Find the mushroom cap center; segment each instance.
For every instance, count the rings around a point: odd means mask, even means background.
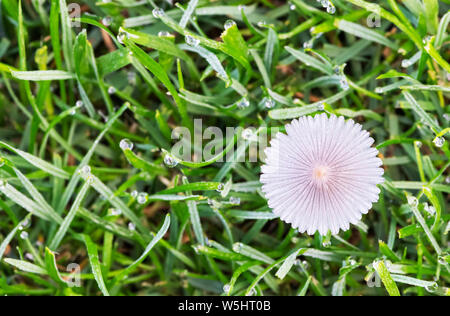
[[[312,177],[314,181],[318,184],[322,184],[326,182],[329,177],[330,173],[330,168],[324,165],[318,165],[314,167],[312,171]]]

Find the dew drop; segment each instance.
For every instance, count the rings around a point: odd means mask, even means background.
[[[349,85],[347,80],[343,75],[340,80],[340,85],[343,90],[347,90],[349,89]]]
[[[223,287],[223,291],[225,294],[229,294],[229,292],[231,288],[232,287],[228,284],[225,284]]]
[[[164,162],[167,167],[172,168],[176,167],[178,164],[177,160],[170,155],[168,153],[164,158]]]
[[[170,33],[166,31],[160,31],[158,34],[159,37],[170,37],[172,36],[171,33]]]
[[[336,9],[334,5],[330,3],[328,3],[327,10],[328,13],[330,14],[334,14],[336,11]]]
[[[436,282],[432,283],[432,284],[425,287],[426,291],[430,293],[436,292],[438,288],[438,284]]]
[[[411,63],[409,59],[406,59],[402,60],[401,66],[404,68],[407,68],[411,66]]]
[[[375,93],[379,93],[378,94],[383,92],[383,89],[381,87],[377,87],[376,89],[375,87]]]
[[[448,263],[446,259],[447,256],[448,258],[449,254],[447,253],[442,253],[442,254],[438,256],[438,260],[439,264],[444,265],[448,265]]]
[[[111,0],[102,0],[103,3],[111,3]]]
[[[450,176],[447,176],[445,180],[446,183],[449,184],[450,184]]]
[[[107,27],[111,25],[112,23],[112,18],[108,16],[108,17],[103,18],[102,20],[102,24]]]
[[[436,147],[440,148],[443,147],[444,143],[445,143],[445,139],[442,137],[437,137],[433,140],[433,144],[434,143]]]
[[[253,288],[249,291],[251,292],[246,293],[246,296],[252,296],[256,294],[256,292],[255,288]]]
[[[325,108],[325,106],[323,102],[321,102],[317,105],[317,109],[320,111],[323,111]]]
[[[248,140],[253,140],[255,137],[256,136],[254,132],[251,128],[247,128],[242,131],[242,135],[241,135],[243,139]]]
[[[185,37],[185,41],[189,46],[196,47],[200,44],[200,40],[197,39],[189,35],[188,35],[186,36]]]
[[[116,93],[116,88],[112,86],[108,88],[108,94],[110,94],[111,95]]]
[[[236,25],[236,22],[232,20],[227,20],[224,25],[224,29],[226,30],[230,28],[235,25]]]
[[[268,97],[267,96],[264,100],[264,104],[265,108],[270,109],[274,107],[275,106],[275,102],[272,98]]]
[[[291,12],[292,11],[296,10],[296,8],[295,4],[290,4],[289,9],[290,7]]]
[[[122,214],[122,211],[119,209],[112,209],[111,211],[111,215],[116,216],[118,216]]]
[[[311,40],[308,41],[303,43],[303,48],[306,49],[311,49],[313,46],[313,41]]]
[[[435,212],[436,214],[436,208],[435,210],[434,206],[429,206],[431,205],[426,204],[424,208],[424,209],[429,215],[434,216]]]
[[[431,39],[433,37],[429,36],[426,36],[423,40],[423,44],[427,44]]]
[[[329,5],[329,1],[327,0],[321,0],[320,2],[322,6],[322,7],[327,8]]]
[[[29,235],[28,232],[24,231],[22,231],[20,235],[20,238],[26,240],[24,239],[28,239]]]
[[[241,243],[234,243],[232,247],[233,251],[239,253],[241,251],[242,245]]]
[[[120,44],[124,44],[124,41],[128,36],[126,32],[120,32],[117,37],[117,39]]]
[[[83,173],[81,174],[88,176],[86,175],[90,175],[91,171],[91,170],[90,166],[86,165],[82,167],[80,171],[80,173]]]
[[[218,192],[222,192],[223,191],[225,187],[223,183],[220,183],[218,186],[216,191]]]
[[[128,229],[131,231],[135,231],[136,229],[136,225],[134,223],[130,222],[128,225]]]
[[[29,219],[25,219],[21,222],[21,226],[24,227],[28,227],[29,225]]]
[[[0,179],[0,190],[6,188],[6,185],[7,183],[5,179]]]
[[[144,192],[142,192],[138,194],[137,198],[137,202],[140,204],[145,204],[148,200],[148,194]]]
[[[93,184],[94,180],[94,177],[91,175],[89,175],[86,180],[87,183],[89,184]]]
[[[322,243],[322,246],[325,248],[329,248],[331,245],[331,241],[326,241]]]
[[[153,16],[157,19],[161,18],[165,13],[163,9],[159,8],[154,8],[152,12]]]
[[[84,104],[83,101],[79,100],[75,103],[75,107],[77,108],[81,108]]]
[[[237,106],[238,108],[243,109],[249,107],[250,103],[248,99],[249,98],[243,97],[242,99],[238,101]]]
[[[415,141],[414,144],[419,148],[423,147],[422,146],[422,142],[420,141]]]
[[[132,150],[134,146],[132,142],[128,139],[123,139],[121,140],[119,145],[121,149],[125,151],[126,150]]]
[[[35,260],[34,259],[33,255],[30,253],[26,253],[25,256],[25,258],[31,261]]]
[[[135,190],[131,192],[131,196],[134,198],[136,198],[138,196],[138,192],[139,191]]]
[[[408,196],[407,199],[409,205],[413,207],[417,207],[418,206],[418,202],[419,203],[417,198],[413,196]]]
[[[241,201],[240,198],[236,197],[230,197],[230,201],[229,199],[230,204],[235,205],[240,205]]]
[[[444,114],[443,115],[444,119],[448,121],[450,121],[450,114],[446,113]]]

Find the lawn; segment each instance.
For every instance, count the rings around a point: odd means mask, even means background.
[[[154,0],[0,0],[0,295],[178,296],[450,296],[449,251],[450,133],[450,0],[425,0],[382,1],[342,0],[325,1],[305,0],[192,0],[188,1]],[[269,142],[289,131],[292,120],[321,116],[358,122],[372,137],[384,170],[383,183],[376,182],[377,202],[368,204],[369,211],[344,230],[303,233],[275,214],[261,181]],[[352,193],[341,193],[338,198],[354,202]],[[290,179],[275,190],[289,192]],[[331,123],[326,129],[326,136],[337,132]],[[301,133],[291,148],[305,142]],[[329,169],[314,169],[320,179]],[[299,207],[296,213],[300,222],[305,220]],[[348,144],[348,151],[357,146],[356,139]]]

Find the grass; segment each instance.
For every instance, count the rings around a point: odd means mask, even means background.
[[[346,295],[450,295],[449,242],[449,109],[450,40],[448,31],[450,2],[433,0],[384,1],[334,0],[335,14],[331,14],[314,0],[290,0],[183,1],[171,6],[168,1],[86,0],[69,3],[64,0],[30,1],[5,0],[0,2],[0,158],[0,295]],[[172,130],[182,125],[193,132],[195,119],[201,118],[205,130],[208,126],[275,129],[300,116],[312,114],[322,110],[359,121],[375,138],[385,169],[385,183],[381,185],[380,200],[358,225],[335,236],[308,236],[294,231],[290,226],[274,218],[259,187],[260,162],[220,162],[224,152],[204,162],[191,162],[167,155],[176,141],[171,139]],[[235,156],[245,155],[250,143],[234,137]]]

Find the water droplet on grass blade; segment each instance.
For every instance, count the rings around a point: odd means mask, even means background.
[[[112,86],[108,88],[108,94],[112,95],[112,94],[116,93],[116,88]]]
[[[435,282],[433,283],[432,284],[425,287],[426,291],[430,293],[433,293],[437,291],[438,289],[438,284]]]
[[[117,37],[117,39],[120,44],[124,44],[124,41],[128,36],[126,32],[120,32]]]
[[[102,24],[107,27],[111,25],[112,23],[112,18],[108,16],[109,17],[104,17],[102,20]]]
[[[227,20],[224,25],[224,29],[226,30],[230,28],[235,25],[236,25],[236,22],[232,20]]]
[[[131,231],[135,231],[136,229],[136,225],[134,223],[130,222],[128,225],[128,229]]]
[[[123,139],[121,140],[119,145],[122,150],[132,150],[134,146],[134,144],[128,139]]]
[[[165,13],[163,9],[159,8],[154,8],[152,12],[153,16],[157,19],[161,18]]]
[[[332,3],[328,3],[327,10],[328,13],[330,14],[334,14],[336,12],[336,8],[335,7]]]
[[[413,207],[417,207],[419,202],[418,203],[418,199],[414,196],[409,195],[407,198],[408,204]]]
[[[177,160],[170,155],[168,153],[164,158],[164,162],[167,167],[172,168],[176,167],[178,164]]]
[[[340,85],[343,90],[348,90],[349,88],[349,84],[346,78],[347,77],[342,76],[340,80]]]
[[[160,31],[158,34],[159,37],[171,37],[171,33],[170,33],[166,31]]]
[[[246,293],[246,296],[252,296],[256,294],[256,292],[255,288],[253,288],[249,291],[251,292]]]
[[[80,169],[80,173],[81,173],[86,176],[90,175],[91,171],[91,170],[90,166],[86,165],[84,166]]]
[[[311,49],[313,46],[313,40],[309,40],[309,41],[303,43],[303,48],[306,49]]]
[[[138,192],[139,191],[135,190],[131,192],[131,196],[134,198],[136,198],[138,196]]]
[[[223,183],[220,183],[218,186],[216,191],[218,192],[222,192],[224,190],[225,186]]]
[[[223,287],[223,291],[225,294],[229,294],[229,292],[231,288],[232,287],[228,284],[225,284]]]
[[[450,255],[446,252],[442,253],[442,254],[438,256],[438,260],[439,264],[444,265],[448,265],[448,263],[446,257],[447,257]]]
[[[274,107],[275,105],[275,101],[271,98],[269,97],[264,99],[264,104],[265,108],[270,109]]]
[[[4,189],[6,187],[7,183],[8,182],[4,179],[0,179],[0,189]]]
[[[401,66],[404,68],[407,68],[411,66],[411,63],[409,59],[406,59],[402,60]]]
[[[241,251],[242,245],[241,243],[234,243],[232,247],[233,251],[239,253]]]
[[[118,216],[122,214],[122,211],[119,209],[112,209],[111,211],[111,215],[116,216]]]
[[[433,140],[433,144],[434,143],[436,147],[440,148],[443,147],[444,143],[445,143],[445,139],[442,137],[437,137]]]
[[[144,192],[142,192],[138,194],[137,198],[137,202],[140,204],[145,204],[148,200],[148,194]]]
[[[185,36],[185,42],[190,46],[196,47],[200,44],[200,40],[189,35]]]
[[[20,237],[20,238],[26,240],[24,239],[28,239],[29,235],[28,232],[25,231],[21,232]]]
[[[241,200],[239,199],[241,198],[235,197],[230,197],[230,201],[229,199],[230,204],[235,205],[240,205]]]
[[[245,97],[243,97],[239,102],[238,100],[237,106],[238,108],[243,109],[249,107],[250,103],[248,99]]]

